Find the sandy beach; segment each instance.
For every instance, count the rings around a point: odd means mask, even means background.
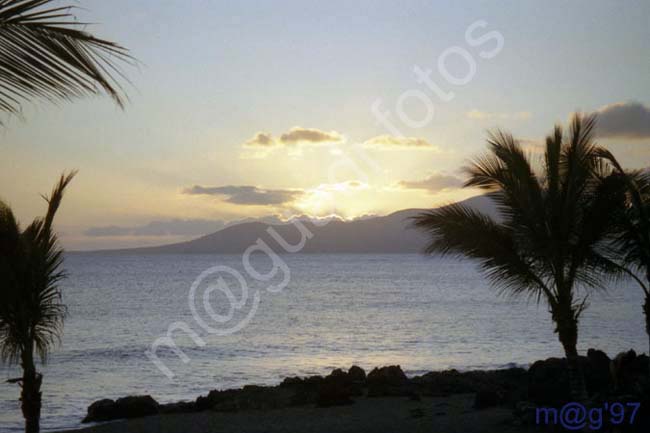
[[[444,433],[461,432],[465,433],[528,432],[530,428],[518,424],[510,408],[502,407],[477,410],[473,408],[474,394],[462,394],[448,397],[426,397],[419,401],[413,401],[406,397],[357,398],[352,405],[326,408],[310,407],[299,407],[269,410],[256,410],[228,413],[208,411],[189,414],[161,415],[125,421],[120,421],[98,425],[74,431],[81,433],[227,433],[237,432],[256,433],[339,433],[348,432],[371,433],[402,432],[431,432]]]

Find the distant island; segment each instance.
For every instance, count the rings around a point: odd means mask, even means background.
[[[425,209],[405,209],[388,215],[348,221],[334,220],[324,225],[318,225],[309,220],[301,221],[314,236],[307,241],[300,253],[341,253],[374,254],[421,253],[427,241],[427,235],[410,227],[409,219]],[[301,235],[293,224],[272,224],[256,221],[236,224],[189,241],[159,246],[134,248],[91,251],[90,253],[136,254],[241,254],[259,239],[267,240],[271,238],[266,230],[272,226],[281,237],[289,243],[299,243]],[[476,196],[461,202],[479,211],[493,215],[497,213],[494,205],[486,196]]]

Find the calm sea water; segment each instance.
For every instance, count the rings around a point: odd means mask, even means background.
[[[544,306],[497,297],[471,263],[428,258],[414,255],[282,255],[290,274],[287,287],[275,294],[266,289],[281,282],[286,271],[278,271],[269,282],[252,279],[237,255],[177,255],[127,256],[74,254],[67,257],[66,266],[70,274],[63,293],[70,310],[62,343],[53,353],[44,371],[42,423],[45,430],[78,427],[89,403],[101,398],[114,398],[131,394],[150,394],[160,402],[194,398],[212,389],[233,387],[251,383],[276,384],[285,376],[326,373],[333,368],[357,364],[365,368],[400,363],[408,374],[452,367],[461,369],[496,368],[525,364],[540,358],[562,355]],[[647,352],[640,292],[633,284],[619,284],[607,294],[594,294],[580,330],[580,350],[599,347],[611,354],[634,347]],[[198,275],[213,266],[227,266],[239,271],[249,289],[247,301],[231,320],[218,327],[223,330],[248,314],[256,294],[260,300],[256,314],[239,332],[224,336],[209,334],[197,323],[196,316],[209,326],[218,328],[203,305],[206,283],[197,286],[197,316],[191,312],[187,297]],[[186,364],[170,350],[160,349],[160,358],[176,376],[170,381],[145,355],[145,350],[175,322],[184,322],[207,343],[202,348],[181,331],[175,339],[190,361]],[[1,383],[0,388],[0,432],[22,430],[17,386]],[[226,316],[232,301],[219,291],[206,292],[211,313]],[[273,268],[267,257],[253,256],[252,265],[260,274],[269,274]],[[242,297],[232,276],[220,272],[238,302]],[[0,366],[0,379],[15,377],[19,371]],[[217,274],[208,272],[207,281],[217,281]]]

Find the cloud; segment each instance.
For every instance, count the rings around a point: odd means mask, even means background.
[[[244,147],[254,148],[258,147],[265,148],[273,147],[277,145],[277,143],[274,139],[270,133],[259,132],[252,138],[244,143]]]
[[[470,119],[481,120],[491,120],[495,119],[508,120],[525,120],[529,119],[532,115],[532,113],[525,111],[510,113],[486,112],[474,109],[466,113],[466,117]]]
[[[650,107],[644,105],[638,102],[629,102],[625,103],[617,103],[604,106],[597,110],[597,136],[605,138],[645,139],[650,138]]]
[[[422,180],[408,181],[401,181],[397,184],[404,189],[412,189],[425,190],[430,193],[435,193],[447,190],[461,188],[464,182],[459,178],[455,176],[438,173],[435,173]]]
[[[224,197],[224,201],[234,204],[245,205],[282,205],[293,202],[303,194],[302,190],[263,189],[253,186],[237,186],[231,185],[215,187],[208,187],[196,185],[184,190],[184,194],[195,195],[207,195]]]
[[[249,148],[266,149],[285,146],[289,147],[300,145],[318,145],[332,143],[340,143],[344,141],[342,135],[335,131],[327,132],[321,130],[301,127],[297,126],[280,135],[279,139],[275,139],[271,133],[265,132],[258,132],[255,136],[244,143],[243,147]]]
[[[360,190],[369,188],[369,184],[356,180],[349,180],[344,182],[336,183],[321,184],[314,190],[325,191],[341,191]]]
[[[439,148],[429,143],[426,139],[414,137],[402,137],[387,135],[380,135],[372,138],[364,142],[363,146],[367,148],[371,148],[388,150],[401,149],[427,150],[430,151],[439,151]]]
[[[314,144],[335,143],[339,143],[343,141],[343,139],[341,135],[335,131],[326,132],[316,129],[312,129],[299,127],[295,127],[280,136],[280,143],[288,146],[298,144]]]
[[[165,221],[153,221],[143,225],[135,226],[114,226],[92,227],[84,231],[84,236],[95,237],[111,237],[132,236],[143,237],[150,236],[154,237],[165,236],[197,236],[216,231],[224,227],[225,223],[219,220],[189,219],[173,219]]]

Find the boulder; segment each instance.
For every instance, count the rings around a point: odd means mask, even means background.
[[[197,411],[196,402],[177,402],[173,403],[163,404],[159,406],[160,413],[165,414],[192,413]]]
[[[355,365],[351,367],[348,371],[348,376],[352,382],[361,383],[361,384],[365,382],[366,380],[366,374],[364,370],[362,368]]]
[[[648,357],[645,355],[638,356],[634,350],[631,350],[617,355],[612,363],[612,374],[614,378],[614,386],[619,393],[635,393],[647,386],[648,386],[648,378],[649,370]]]
[[[283,380],[280,385],[280,387],[286,388],[290,388],[303,385],[304,381],[302,378],[296,376],[294,377],[288,377]]]
[[[293,406],[299,406],[313,404],[317,402],[319,391],[319,387],[324,383],[325,379],[321,376],[311,376],[299,380],[301,381],[293,380],[284,385],[286,389],[288,387],[293,390],[293,394],[290,399],[290,404]]]
[[[373,369],[367,376],[366,381],[368,388],[368,397],[393,396],[409,396],[413,394],[413,390],[408,379],[402,370],[400,366],[389,366]]]
[[[104,399],[93,402],[88,408],[86,417],[83,419],[82,423],[94,422],[98,422],[112,420],[117,418],[117,411],[115,401],[110,399]]]
[[[568,364],[565,358],[551,358],[535,362],[529,369],[528,400],[541,405],[561,404],[571,401],[571,397]],[[611,384],[609,359],[605,353],[591,348],[587,357],[579,357],[579,367],[584,377],[585,386],[590,397],[607,394]]]
[[[106,399],[95,402],[88,407],[87,415],[82,422],[84,423],[143,417],[153,415],[160,413],[160,405],[150,396],[131,396],[122,398],[115,401]]]
[[[321,384],[322,383],[324,379],[323,377],[319,375],[314,375],[316,376],[310,376],[304,379],[304,384],[308,386],[312,386]]]
[[[199,396],[195,402],[195,406],[198,411],[202,411],[211,409],[216,406],[228,400],[232,400],[236,399],[238,394],[240,390],[236,390],[227,390],[223,391],[219,390],[213,390],[209,392],[207,396]]]
[[[121,418],[134,418],[154,415],[159,413],[159,405],[149,394],[144,396],[131,396],[118,399],[116,403],[119,413],[122,415]]]
[[[570,401],[570,390],[568,374],[568,369],[566,359],[554,358],[547,358],[549,359],[536,361],[529,369],[528,394],[528,400],[537,404],[544,405],[551,405]]]
[[[477,392],[479,388],[469,376],[454,369],[442,371],[425,373],[427,374],[413,378],[412,382],[416,384],[423,394],[430,396],[447,396],[451,394]]]
[[[238,409],[252,410],[267,410],[280,408],[288,406],[290,402],[290,398],[293,393],[291,390],[284,389],[277,387],[260,386],[252,385],[246,385],[235,399],[236,405],[226,404],[222,403],[221,409],[218,405],[212,410],[232,411],[234,406]]]
[[[511,368],[501,370],[460,372],[456,370],[450,370],[435,372],[430,372],[422,376],[414,377],[411,381],[422,395],[433,396],[447,396],[452,394],[469,393],[475,393],[486,389],[498,391],[503,397],[504,402],[514,403],[526,398],[527,380],[527,371],[521,368]]]
[[[585,372],[585,378],[588,394],[593,396],[599,394],[604,395],[608,393],[612,384],[610,369],[611,371],[611,359],[602,351],[594,349],[589,349],[587,353],[588,367]]]
[[[319,386],[317,399],[316,402],[317,406],[322,407],[326,407],[346,405],[352,404],[354,402],[351,398],[352,394],[351,387],[343,381],[327,380]]]
[[[375,368],[368,374],[367,379],[368,384],[376,384],[378,383],[390,385],[401,385],[409,381],[407,377],[399,365],[395,366],[388,366],[379,368]]]
[[[351,368],[352,374],[351,374],[340,369],[333,370],[331,374],[325,377],[323,384],[334,383],[338,384],[339,388],[348,388],[350,395],[357,396],[363,395],[363,390],[364,380],[360,379],[362,375],[365,379],[365,372],[358,367],[354,368]]]
[[[292,396],[290,400],[290,406],[302,406],[316,403],[318,396],[318,391],[317,387],[301,386],[295,388],[294,394]]]
[[[246,385],[242,389],[218,390],[210,391],[207,396],[201,396],[196,400],[195,405],[197,411],[212,410],[218,412],[235,412],[241,410],[266,410],[288,406],[293,391],[285,387],[270,387],[251,385]]]
[[[318,384],[317,398],[316,402],[319,407],[325,407],[345,405],[354,403],[351,398],[354,395],[361,395],[362,391],[361,386],[353,381],[349,373],[340,369],[336,369],[323,379],[322,383]]]

